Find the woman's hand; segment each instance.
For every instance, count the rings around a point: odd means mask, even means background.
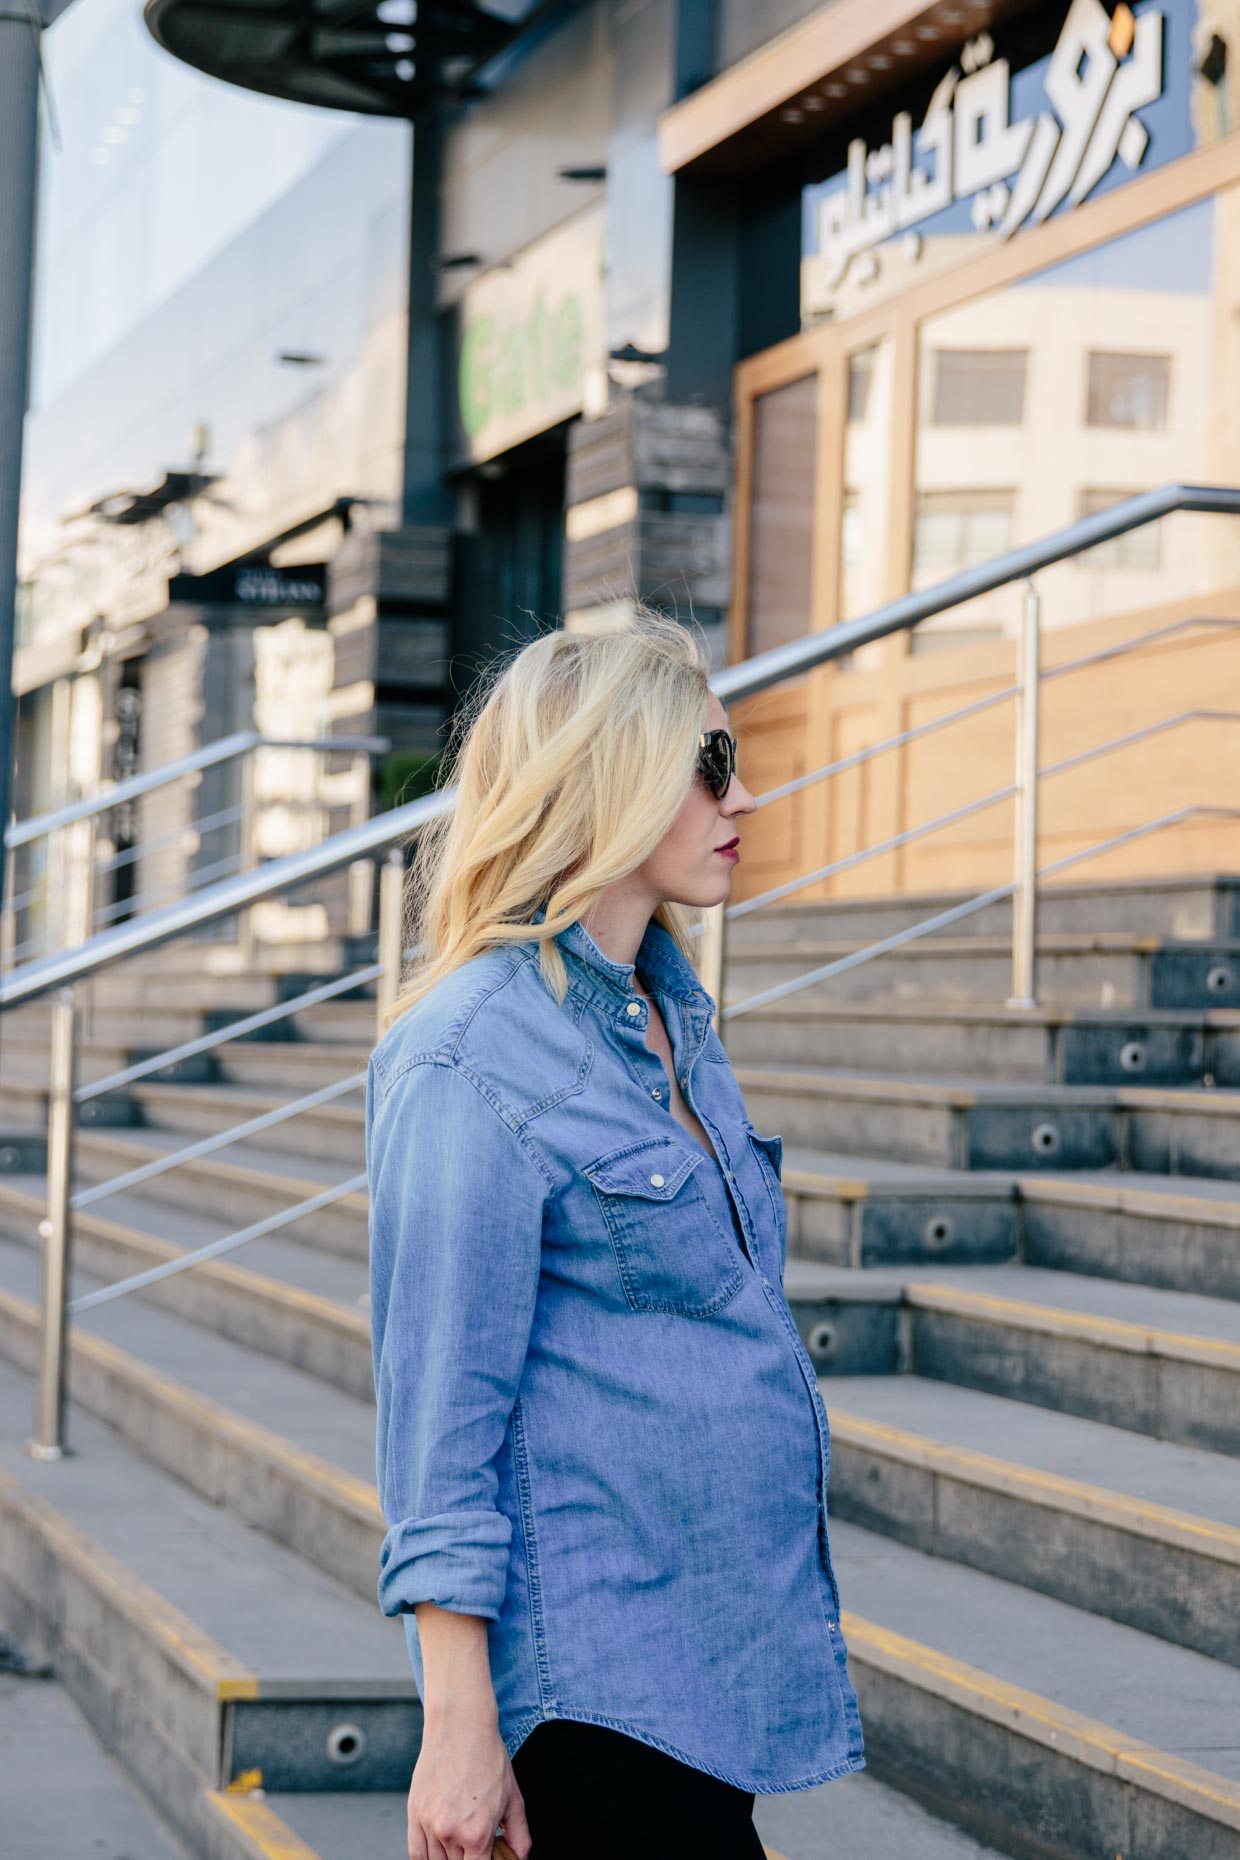
[[[497,1826],[501,1826],[516,1860],[528,1860],[531,1844],[524,1803],[498,1725],[498,1711],[490,1674],[486,1620],[422,1601],[415,1610],[424,1665],[425,1690],[423,1743],[414,1769],[408,1801],[408,1848],[410,1860],[492,1860]]]
[[[527,1860],[532,1845],[523,1800],[493,1712],[449,1709],[445,1715],[428,1723],[413,1774],[408,1802],[408,1849],[410,1860],[492,1860],[497,1828],[502,1825],[506,1841],[518,1860]]]

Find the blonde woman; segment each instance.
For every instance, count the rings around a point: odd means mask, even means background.
[[[740,821],[756,804],[735,770],[735,744],[696,635],[677,621],[643,612],[607,634],[547,633],[520,649],[488,682],[449,757],[458,805],[423,835],[409,883],[406,944],[425,944],[370,1059],[366,1098],[378,1483],[387,1523],[377,1593],[384,1614],[402,1615],[425,1722],[407,1805],[409,1860],[621,1860],[657,1855],[759,1860],[753,1796],[806,1788],[866,1766],[827,1534],[828,1419],[782,1289],[788,1218],[780,1181],[782,1140],[754,1128],[691,960],[693,922],[730,895]]]

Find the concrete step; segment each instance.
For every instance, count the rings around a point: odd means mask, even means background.
[[[833,1561],[848,1608],[841,1616],[867,1734],[867,1758],[880,1776],[894,1775],[932,1807],[950,1801],[968,1803],[969,1826],[1017,1853],[1133,1860],[1235,1860],[1240,1854],[1240,1673],[1227,1665],[1003,1579],[894,1541],[839,1518],[832,1526]]]
[[[722,1021],[722,1037],[734,1066],[749,1064],[827,1065],[834,1068],[911,1077],[960,1074],[1015,1083],[1229,1085],[1240,1083],[1240,1014],[1235,1010],[1149,1010],[1141,1013],[1085,1008],[1045,1007],[1029,1010],[969,1003],[840,1001],[797,995]]]
[[[1170,1087],[1035,1086],[969,1078],[900,1079],[812,1067],[740,1066],[735,1069],[751,1117],[761,1130],[780,1132],[788,1145],[965,1170],[1097,1170],[1115,1166],[1153,1173],[1240,1179],[1240,1092]],[[182,1088],[154,1088],[171,1094]]]
[[[831,1374],[921,1374],[1220,1453],[1240,1453],[1240,1308],[1236,1304],[1011,1263],[987,1267],[871,1269],[860,1272],[789,1259],[784,1286],[812,1361]]]
[[[1140,1017],[1079,1010],[1022,1011],[975,1007],[949,1009],[931,1004],[909,1009],[878,1003],[830,1003],[819,1000],[763,1010],[724,1023],[724,1038],[733,1063],[813,1064],[918,1078],[964,1072],[981,1079],[1078,1084],[1240,1085],[1240,1012],[1153,1011]],[[217,1050],[211,1077],[239,1085],[293,1091],[329,1084],[349,1069],[364,1069],[373,1043],[372,1016],[366,1016],[364,1039],[280,1037],[236,1040]],[[96,1071],[82,1076],[97,1076],[128,1062],[124,1050],[100,1044]],[[46,1043],[26,1049],[20,1062],[27,1074],[46,1069]],[[96,1049],[84,1041],[83,1060]],[[191,1077],[182,1064],[177,1080]],[[287,1036],[287,1023],[272,1033]]]
[[[162,1085],[140,1081],[118,1095],[134,1105],[141,1121],[167,1131],[181,1131],[189,1140],[221,1132],[292,1103],[301,1094],[222,1084],[206,1086]],[[353,1076],[357,1083],[349,1094],[303,1111],[262,1131],[260,1140],[267,1149],[297,1158],[307,1157],[364,1168],[364,1105],[365,1067],[356,1070],[346,1064],[337,1072],[337,1083]],[[112,1093],[95,1102],[109,1104]],[[319,1088],[308,1083],[307,1090]]]
[[[282,1154],[255,1141],[233,1144],[208,1155],[189,1159],[141,1183],[142,1200],[193,1215],[206,1207],[233,1231],[281,1213],[300,1202],[361,1172],[365,1163],[355,1155],[339,1162],[319,1156]],[[80,1130],[75,1151],[79,1183],[101,1184],[175,1153],[194,1140],[191,1133],[142,1127],[112,1130]],[[302,1245],[356,1260],[368,1258],[367,1195],[361,1190],[304,1215],[286,1233]],[[3,1217],[5,1175],[0,1172],[0,1221]],[[113,1200],[110,1195],[95,1205],[106,1214]],[[37,1187],[26,1181],[28,1192],[38,1193]]]
[[[67,1854],[91,1854],[101,1860],[192,1860],[192,1852],[158,1815],[74,1701],[66,1687],[53,1678],[50,1664],[15,1665],[21,1654],[20,1643],[11,1642],[0,1674],[0,1772],[5,1778],[5,1849],[20,1860],[64,1860]]]
[[[279,1234],[252,1240],[236,1250],[156,1280],[131,1294],[245,1347],[305,1371],[369,1404],[373,1399],[368,1277],[365,1260],[347,1260],[303,1247]],[[159,1209],[131,1195],[108,1198],[106,1215],[83,1210],[75,1217],[74,1258],[77,1268],[97,1283],[113,1283],[171,1262],[189,1250],[222,1237],[219,1223],[205,1216]],[[38,1254],[41,1245],[36,1232],[42,1200],[26,1178],[0,1179],[0,1234]]]
[[[843,1265],[987,1263],[1021,1256],[1035,1264],[1232,1299],[1240,1298],[1240,1183],[1202,1177],[1176,1177],[1108,1170],[1060,1175],[944,1169],[828,1153],[789,1143],[784,1150],[783,1183],[789,1211],[790,1255]],[[357,1172],[350,1163],[281,1155],[251,1142],[184,1163],[142,1184],[142,1199],[194,1216],[206,1205],[234,1230],[266,1218]],[[80,1181],[99,1183],[168,1154],[184,1141],[180,1133],[140,1128],[80,1131],[77,1152]],[[367,1259],[367,1196],[357,1192],[297,1220],[285,1237],[348,1259]],[[14,1144],[10,1177],[0,1171],[0,1223],[4,1218],[6,1181],[29,1195],[43,1192],[26,1172],[43,1157]],[[28,1206],[19,1201],[17,1218],[28,1220]],[[106,1215],[112,1198],[96,1205]]]
[[[831,1494],[835,1514],[944,1558],[981,1569],[1240,1668],[1240,1626],[1234,1601],[1240,1582],[1240,1487],[1234,1459],[1146,1438],[1115,1427],[1029,1408],[1023,1402],[911,1375],[819,1378],[832,1430]]]
[[[5,1610],[20,1636],[43,1653],[104,1738],[189,1846],[207,1848],[202,1794],[247,1779],[283,1789],[406,1786],[420,1739],[422,1717],[401,1628],[337,1581],[137,1452],[120,1434],[75,1405],[70,1418],[73,1453],[54,1463],[31,1458],[23,1444],[33,1417],[32,1386],[9,1365],[0,1363],[0,1570]]]
[[[1058,882],[1043,884],[1038,897],[1038,924],[1041,935],[1083,933],[1101,930],[1124,931],[1184,940],[1224,940],[1240,936],[1240,878],[1233,874],[1143,878],[1139,880]],[[889,936],[965,902],[976,893],[955,890],[907,892],[806,902],[794,899],[769,905],[735,920],[737,935],[777,944],[813,938],[840,937],[862,943]],[[1012,901],[1005,898],[952,924],[953,935],[1011,936]]]
[[[1042,1559],[1036,1547],[1063,1536],[1067,1564],[1041,1576],[1096,1609],[1140,1625],[1240,1662],[1240,1627],[1229,1604],[1240,1562],[1240,1490],[1231,1460],[1157,1440],[1134,1441],[1117,1427],[1031,1409],[1017,1402],[895,1371],[888,1377],[832,1374],[834,1448],[844,1484],[871,1523],[878,1510],[893,1504],[909,1530],[952,1526],[963,1556],[995,1554],[1018,1523],[1020,1542],[1031,1547],[1026,1577],[1037,1586]],[[95,1334],[138,1350],[158,1367],[189,1364],[182,1377],[209,1402],[228,1398],[229,1376],[256,1378],[285,1411],[294,1407],[299,1387],[306,1405],[321,1409],[339,1399],[333,1391],[310,1397],[305,1372],[322,1376],[353,1399],[339,1406],[354,1451],[364,1427],[356,1409],[371,1407],[368,1321],[362,1313],[334,1307],[298,1289],[214,1261],[152,1289],[87,1311],[78,1322]],[[795,1274],[789,1298],[809,1350],[824,1310],[837,1316],[821,1281],[840,1277],[817,1270]],[[980,1454],[968,1448],[970,1416],[978,1443],[1001,1442],[1004,1413],[1027,1441],[1047,1440],[1040,1476],[996,1453]],[[911,1423],[900,1432],[874,1429],[864,1408],[855,1416],[848,1407],[850,1389],[885,1388],[892,1383]],[[933,1431],[914,1428],[918,1401],[958,1422],[947,1448]],[[29,1260],[9,1259],[4,1282],[33,1286]],[[177,1340],[186,1314],[220,1333]],[[1081,1470],[1078,1479],[1050,1478],[1057,1457]],[[247,1366],[241,1342],[265,1350],[273,1360]],[[1108,1475],[1109,1456],[1126,1468],[1131,1487]],[[107,1419],[125,1408],[115,1389],[108,1397]],[[877,1360],[870,1338],[863,1338],[862,1362]],[[135,1309],[137,1298],[157,1300],[160,1311]],[[915,1343],[909,1365],[920,1367]],[[1026,1566],[1017,1556],[1008,1573]]]
[[[1174,1087],[1031,1086],[968,1078],[900,1079],[819,1068],[743,1066],[735,1069],[751,1116],[760,1128],[779,1131],[790,1145],[967,1170],[1099,1169],[1115,1166],[1163,1174],[1240,1178],[1240,1092]],[[93,1103],[117,1119],[130,1104],[138,1121],[196,1138],[225,1131],[293,1102],[288,1093],[229,1085],[199,1086],[139,1083]],[[272,1124],[260,1134],[264,1144],[278,1153],[356,1164],[364,1157],[364,1070],[349,1094]]]
[[[934,1797],[934,1807],[1009,1850],[1019,1838],[1076,1860],[1097,1860],[1099,1827],[1116,1850],[1152,1860],[1183,1860],[1187,1854],[1240,1858],[1240,1750],[1219,1747],[1219,1729],[1240,1711],[1240,1673],[1223,1663],[970,1568],[926,1555],[840,1520],[837,1528],[851,1611],[842,1616],[877,1777]],[[217,1339],[209,1354],[194,1347],[192,1328],[127,1301],[98,1308],[73,1328],[71,1376],[80,1401],[126,1425],[144,1454],[202,1485],[272,1535],[291,1537],[361,1596],[372,1594],[379,1507],[359,1476],[373,1449],[368,1410],[332,1391],[307,1400],[307,1378],[252,1358],[242,1387]],[[25,1355],[36,1331],[34,1307],[7,1289],[0,1300],[0,1347],[10,1357]],[[146,1363],[129,1356],[122,1336],[138,1325]],[[886,1572],[881,1584],[864,1578],[877,1564]],[[988,1622],[988,1644],[977,1640],[978,1620]],[[4,1261],[4,1284],[17,1277]],[[231,1407],[218,1398],[231,1385]]]
[[[768,1860],[839,1860],[842,1854],[861,1860],[1001,1860],[1000,1850],[984,1844],[864,1770],[815,1788],[755,1799],[754,1818]],[[262,1806],[310,1851],[289,1847],[288,1860],[398,1860],[406,1836],[406,1792],[383,1795],[269,1795]],[[286,1855],[272,1843],[259,1854]]]
[[[1049,1003],[1131,1009],[1236,1007],[1240,1002],[1240,941],[1175,942],[1125,931],[1052,934],[1039,939],[1036,980],[1038,999]],[[923,938],[794,990],[797,1000],[965,1001],[1003,1004],[1012,991],[1011,939],[950,934]],[[728,941],[724,1007],[732,1007],[860,951],[865,945],[828,938],[774,945],[752,939],[739,927]]]

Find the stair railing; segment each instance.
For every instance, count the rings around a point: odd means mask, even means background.
[[[38,816],[8,823],[3,839],[3,856],[10,861],[7,871],[11,878],[16,850],[55,835],[59,844],[69,828],[85,822],[90,844],[82,859],[89,900],[79,914],[88,914],[85,934],[125,909],[136,915],[179,881],[97,908],[92,903],[95,877],[116,870],[183,836],[184,826],[150,836],[103,859],[94,858],[94,834],[100,816],[202,770],[241,760],[243,791],[241,801],[196,819],[189,826],[200,838],[237,821],[242,826],[238,850],[188,874],[186,890],[202,888],[231,869],[246,869],[258,863],[253,833],[256,812],[253,770],[256,750],[278,749],[351,754],[357,792],[368,808],[369,786],[366,779],[370,758],[390,750],[390,739],[377,736],[348,735],[306,738],[271,737],[252,729],[234,732],[168,762],[106,785],[99,793],[68,802]],[[4,931],[12,932],[19,908],[31,904],[51,886],[47,878],[18,895],[10,881],[4,887]],[[31,938],[20,944],[10,942],[4,950],[11,965],[28,951],[36,939]],[[67,940],[62,912],[62,941]]]
[[[0,1011],[52,994],[54,1000],[48,1138],[48,1214],[43,1224],[42,1326],[35,1433],[26,1446],[38,1458],[58,1458],[64,1451],[66,1314],[94,1307],[224,1253],[366,1186],[362,1173],[257,1223],[70,1301],[66,1297],[73,1210],[360,1088],[367,1074],[359,1072],[98,1186],[71,1194],[72,1138],[78,1104],[375,979],[379,1027],[396,991],[404,959],[420,952],[402,947],[403,850],[427,822],[456,805],[455,785],[355,824],[315,846],[226,877],[167,906],[111,927],[0,977]],[[1184,806],[1040,868],[1036,863],[1038,781],[1193,719],[1234,719],[1229,712],[1187,710],[1042,769],[1039,760],[1038,699],[1042,681],[1120,655],[1183,628],[1233,622],[1184,621],[1044,673],[1039,666],[1040,604],[1031,579],[1037,571],[1177,511],[1240,515],[1240,488],[1171,485],[1086,517],[1053,535],[884,606],[867,616],[778,647],[715,674],[711,686],[722,700],[747,697],[994,589],[1025,582],[1017,684],[759,796],[761,806],[1011,697],[1017,704],[1017,761],[1013,784],[882,843],[734,905],[716,907],[701,926],[699,973],[717,1005],[717,1023],[931,933],[999,899],[1013,896],[1013,1003],[1032,1005],[1038,880],[1115,847],[1203,814],[1233,816],[1239,809]],[[381,857],[377,962],[86,1085],[77,1085],[74,984],[127,957],[144,952],[361,860]],[[825,966],[736,1003],[724,1001],[726,924],[803,887],[1014,795],[1019,806],[1013,879]],[[117,801],[117,789],[97,803],[74,803],[80,817]]]

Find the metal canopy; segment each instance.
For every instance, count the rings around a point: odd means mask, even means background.
[[[489,8],[469,0],[146,0],[144,15],[148,29],[163,49],[202,72],[239,86],[295,102],[374,115],[412,118],[446,98],[469,96],[473,74],[548,10],[536,0],[498,0]]]

